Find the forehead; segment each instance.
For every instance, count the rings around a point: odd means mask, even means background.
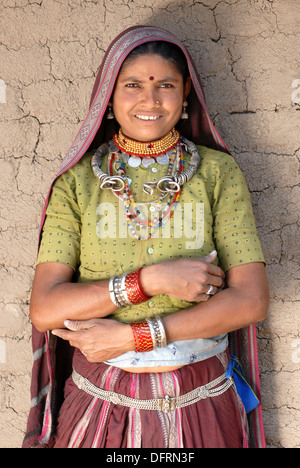
[[[127,76],[133,76],[137,74],[145,76],[149,75],[147,79],[152,78],[159,79],[166,75],[169,76],[173,76],[178,79],[178,76],[182,76],[181,75],[175,64],[172,60],[168,60],[164,58],[157,54],[143,54],[125,61],[119,73],[119,76],[121,79]]]

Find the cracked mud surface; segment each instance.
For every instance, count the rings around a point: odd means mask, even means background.
[[[299,218],[300,196],[299,174],[300,152],[299,133],[300,115],[299,26],[300,6],[298,0],[213,0],[193,1],[149,0],[142,2],[135,0],[2,0],[0,8],[0,97],[0,126],[1,142],[0,159],[1,181],[0,238],[1,262],[0,366],[0,447],[19,447],[22,441],[28,408],[31,364],[30,326],[28,312],[31,284],[34,268],[41,211],[52,178],[73,140],[86,113],[94,78],[106,48],[113,38],[125,28],[137,24],[154,24],[171,30],[186,43],[199,67],[211,115],[219,131],[243,170],[251,191],[257,223],[266,259],[271,291],[271,307],[267,320],[258,326],[258,337],[266,438],[269,447],[300,447],[300,438],[298,429],[300,408],[299,380],[300,344],[299,327]]]

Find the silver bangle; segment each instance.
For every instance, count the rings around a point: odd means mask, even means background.
[[[153,349],[157,348],[157,342],[155,329],[153,325],[153,321],[150,319],[146,319],[146,321],[149,327],[152,340],[153,344]]]
[[[160,317],[158,317],[156,318],[160,332],[160,347],[165,347],[167,346],[167,342],[165,328],[162,321]]]
[[[109,287],[110,297],[115,306],[118,308],[124,307],[128,305],[132,305],[128,298],[125,286],[125,282],[127,274],[126,272],[125,274],[118,276],[112,277],[109,282]]]
[[[126,274],[118,276],[117,276],[114,281],[114,291],[116,298],[120,305],[124,307],[128,305],[131,305],[131,303],[128,299],[125,287],[125,284]]]
[[[154,317],[151,319],[145,319],[148,324],[150,331],[153,343],[154,348],[161,348],[166,347],[167,343],[166,335],[164,326],[162,321],[160,317]]]
[[[109,281],[109,290],[110,298],[114,305],[118,308],[122,307],[121,306],[118,301],[116,297],[116,295],[114,290],[114,286],[115,278],[117,277],[111,277]]]

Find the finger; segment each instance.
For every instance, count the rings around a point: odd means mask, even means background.
[[[218,251],[214,250],[207,255],[201,258],[203,260],[207,262],[212,263],[216,260],[217,256],[217,252]]]
[[[62,329],[55,329],[51,331],[53,335],[57,336],[66,341],[69,341],[70,345],[81,350],[83,347],[86,343],[83,336],[81,331],[73,331]]]
[[[210,285],[217,287],[221,287],[223,283],[223,275],[219,275],[218,272],[215,272],[210,270],[209,271],[205,271],[205,272],[201,271],[197,274],[198,273],[195,274],[192,282],[199,285],[197,286],[201,288],[201,293],[206,293]]]
[[[222,286],[223,284],[223,275],[221,276],[213,274],[208,274],[205,281],[205,285],[206,285],[208,289],[210,285],[211,285],[218,288]]]
[[[224,277],[225,275],[223,270],[218,266],[213,264],[213,263],[217,258],[217,254],[216,249],[209,254],[205,256],[198,259],[199,260],[202,262],[204,261],[206,264],[208,273],[213,274],[217,276]]]
[[[196,296],[196,301],[206,301],[211,297],[215,295],[218,290],[218,288],[214,286],[210,285],[205,285],[201,288],[202,290],[202,291],[198,293],[197,298]]]
[[[72,331],[76,331],[88,329],[94,326],[94,324],[89,320],[85,320],[81,321],[77,320],[65,320],[64,323],[65,327]]]
[[[74,334],[74,332],[68,330],[62,329],[53,329],[51,333],[55,336],[57,336],[63,339],[63,340],[67,340],[69,341],[73,338]]]
[[[223,281],[225,274],[223,270],[219,267],[215,265],[207,264],[207,268],[206,271],[209,276],[212,276],[217,277]]]
[[[200,294],[199,294],[195,300],[195,302],[205,302],[209,300],[211,296],[204,293]]]

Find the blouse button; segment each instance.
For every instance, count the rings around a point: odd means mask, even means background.
[[[148,307],[151,308],[153,308],[155,306],[155,302],[153,301],[149,301],[148,303]]]
[[[147,250],[148,254],[151,255],[154,253],[154,249],[151,247],[150,246]]]

